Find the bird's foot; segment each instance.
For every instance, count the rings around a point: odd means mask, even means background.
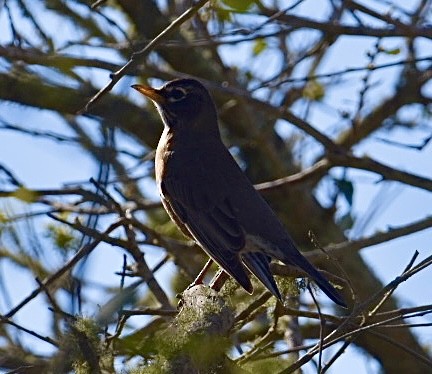
[[[186,289],[187,290],[188,290],[197,285],[199,285],[203,284],[203,281],[207,272],[208,272],[210,268],[213,263],[213,259],[209,259],[203,268],[195,279]]]
[[[229,275],[222,269],[220,269],[216,274],[211,281],[209,285],[211,289],[215,290],[215,291],[219,292],[229,277]]]

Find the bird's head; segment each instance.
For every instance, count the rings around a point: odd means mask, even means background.
[[[137,84],[132,86],[136,90],[152,100],[155,104],[160,114],[165,125],[175,131],[190,132],[187,130],[196,131],[210,131],[219,134],[217,122],[215,105],[208,91],[199,81],[192,79],[177,79],[167,83],[160,88],[154,88]]]

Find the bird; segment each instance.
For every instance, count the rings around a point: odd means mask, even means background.
[[[164,124],[164,128],[157,147],[155,158],[155,175],[159,193],[164,207],[170,217],[185,235],[193,239],[223,270],[237,281],[248,293],[252,294],[253,288],[248,271],[256,276],[261,283],[278,299],[282,301],[281,295],[270,269],[270,263],[272,259],[278,260],[287,265],[295,266],[307,273],[333,302],[343,307],[347,307],[339,293],[319,271],[302,255],[288,232],[269,205],[256,189],[237,163],[221,139],[216,107],[210,93],[200,81],[190,78],[183,78],[170,81],[158,88],[138,84],[132,85],[134,89],[153,101]]]

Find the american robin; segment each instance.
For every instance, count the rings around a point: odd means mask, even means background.
[[[164,129],[157,148],[155,164],[156,170],[156,179],[163,204],[170,217],[186,235],[194,239],[217,264],[237,281],[247,292],[252,293],[253,289],[246,267],[258,278],[271,293],[281,300],[281,296],[269,267],[271,257],[286,264],[299,267],[311,277],[331,300],[344,307],[344,301],[335,289],[298,250],[292,239],[275,214],[242,171],[221,140],[215,105],[208,91],[199,81],[192,79],[177,79],[169,82],[159,89],[140,85],[131,86],[155,103],[164,124]]]

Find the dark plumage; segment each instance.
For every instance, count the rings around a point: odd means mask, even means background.
[[[159,89],[137,85],[131,86],[154,101],[165,125],[156,151],[156,178],[163,204],[169,215],[185,234],[194,239],[207,253],[216,262],[247,291],[251,293],[253,289],[246,267],[280,300],[281,296],[269,268],[270,258],[275,258],[286,264],[297,266],[306,272],[318,285],[330,299],[342,306],[346,305],[332,285],[299,252],[290,236],[272,210],[246,177],[222,142],[219,131],[215,105],[206,88],[198,81],[191,79],[180,79],[169,82]]]

